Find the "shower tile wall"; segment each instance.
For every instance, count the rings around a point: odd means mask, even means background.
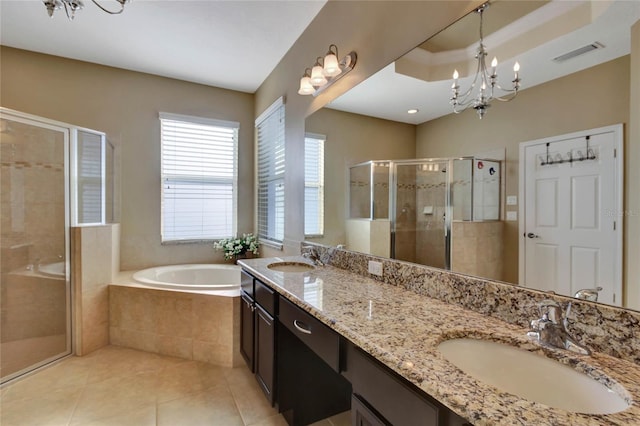
[[[453,221],[452,226],[452,242],[451,269],[456,272],[498,280],[502,280],[503,264],[502,259],[504,222],[500,221],[470,222],[466,221]]]
[[[350,170],[349,194],[350,212],[350,218],[370,218],[371,216],[370,210],[371,194],[371,184],[370,165],[363,165],[359,166],[353,167]]]
[[[443,167],[439,167],[437,171],[428,171],[417,169],[417,181],[416,199],[417,203],[416,216],[417,227],[416,254],[416,263],[428,265],[439,268],[445,268],[445,249],[444,224],[446,184],[445,182],[446,174],[441,171]],[[425,207],[432,212],[425,215]]]
[[[73,253],[74,298],[75,338],[75,354],[81,356],[85,355],[109,344],[109,286],[119,269],[119,224],[109,224],[100,226],[75,227],[71,229]]]
[[[486,160],[474,160],[473,207],[473,220],[477,221],[482,220],[498,220],[500,215],[500,163]]]
[[[397,182],[396,185],[396,212],[395,235],[395,258],[398,259],[411,262],[416,262],[416,241],[425,237],[422,235],[418,236],[416,230],[416,165],[407,166],[399,165],[396,169]]]
[[[42,360],[65,351],[66,343],[66,283],[64,277],[50,277],[38,272],[39,265],[63,261],[65,256],[64,137],[63,133],[3,119],[0,146],[0,240],[0,265],[2,369],[3,377],[34,363],[30,356],[37,352]],[[23,347],[27,349],[28,357],[15,350]],[[43,346],[33,346],[36,341],[42,342]]]
[[[373,165],[373,178],[374,186],[373,190],[374,194],[374,206],[373,219],[389,219],[389,166],[387,162],[386,165],[382,164],[377,164]]]

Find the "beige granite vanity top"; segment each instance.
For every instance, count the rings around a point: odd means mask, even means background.
[[[245,259],[239,262],[244,269],[273,286],[276,291],[308,312],[458,414],[476,425],[640,425],[640,367],[636,364],[600,353],[584,356],[542,347],[529,341],[524,328],[400,288],[380,283],[372,279],[330,266],[318,267],[310,272],[298,273],[272,271],[267,265],[276,261],[309,262],[301,257]],[[569,412],[526,400],[501,391],[476,380],[445,360],[437,349],[438,344],[444,340],[465,336],[506,342],[528,350],[542,353],[589,375],[600,381],[632,403],[631,407],[623,412],[607,415],[588,415]]]

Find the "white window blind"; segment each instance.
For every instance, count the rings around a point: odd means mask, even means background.
[[[162,146],[161,160],[162,176],[162,241],[208,240],[232,237],[236,235],[237,216],[237,191],[238,123],[162,113],[160,114]]]
[[[322,135],[306,134],[305,139],[305,167],[304,222],[305,236],[319,236],[323,235],[324,229],[324,144],[326,137]]]
[[[93,225],[105,223],[105,135],[79,129],[75,131],[75,159],[74,172],[76,185],[74,189],[75,197],[75,225]]]
[[[256,120],[257,140],[257,184],[258,188],[257,201],[258,206],[257,217],[258,236],[263,242],[281,245],[284,238],[285,151],[285,109],[283,99],[281,98],[272,105]]]

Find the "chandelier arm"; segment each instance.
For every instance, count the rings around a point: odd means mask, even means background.
[[[484,74],[482,70],[482,64],[481,60],[478,60],[477,68],[474,79],[471,84],[469,88],[462,94],[458,96],[459,101],[456,103],[465,107],[465,109],[472,105],[475,100],[475,97],[470,97],[475,87],[478,82],[479,75]],[[481,54],[481,52],[478,53]]]
[[[73,16],[69,14],[68,6],[66,1],[64,1],[62,2],[65,10],[66,15],[69,20],[73,20]]]
[[[493,100],[497,100],[503,102],[508,102],[515,98],[517,94],[517,91],[512,91],[514,92],[507,96],[498,97],[494,97]]]
[[[120,10],[116,11],[112,11],[107,9],[101,5],[99,4],[97,0],[92,0],[93,3],[98,7],[105,12],[113,15],[120,14],[123,12],[126,1],[127,0],[117,0],[120,4]]]

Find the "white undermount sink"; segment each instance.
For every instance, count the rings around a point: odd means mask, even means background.
[[[278,262],[271,263],[266,267],[272,270],[282,272],[298,272],[296,273],[304,272],[308,272],[316,268],[314,266],[307,263],[302,262],[286,261]]]
[[[438,345],[438,349],[446,359],[471,376],[487,384],[522,398],[572,412],[588,414],[610,414],[622,411],[629,407],[629,403],[618,394],[592,378],[550,358],[509,345],[493,341],[468,338],[458,338],[444,341]]]

